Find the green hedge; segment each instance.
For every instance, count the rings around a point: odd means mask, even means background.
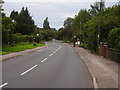
[[[12,40],[16,42],[33,42],[34,40],[34,36],[32,35],[22,35],[19,33],[15,33],[17,34],[12,34]]]
[[[85,44],[83,43],[78,46],[85,48],[86,49],[88,49],[88,44]]]

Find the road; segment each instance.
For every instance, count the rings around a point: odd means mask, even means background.
[[[64,44],[57,41],[53,41],[55,42],[48,42],[48,48],[40,50],[21,56],[17,57],[4,61],[3,60],[2,67],[2,75],[3,83],[0,87],[5,88],[93,88],[93,85],[92,80],[90,76],[90,74],[86,67],[86,66],[82,60],[81,59],[79,55],[75,52],[74,48]]]

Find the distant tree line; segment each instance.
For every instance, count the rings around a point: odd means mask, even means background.
[[[34,42],[46,41],[51,40],[57,36],[56,32],[57,33],[58,32],[54,29],[53,31],[50,27],[49,24],[48,17],[44,20],[43,25],[43,29],[41,30],[35,25],[34,21],[30,15],[30,14],[27,7],[25,9],[23,6],[20,12],[16,11],[13,10],[10,15],[10,17],[7,17],[4,12],[0,12],[2,15],[2,43],[5,44],[10,44],[20,42],[32,42],[36,41]]]
[[[62,40],[66,40],[70,42],[73,42],[73,37],[76,36],[78,37],[76,38],[80,41],[81,45],[82,46],[96,52],[98,47],[100,43],[101,42],[106,44],[109,45],[110,48],[119,49],[120,51],[120,23],[119,25],[120,19],[120,5],[114,5],[111,7],[105,8],[105,2],[101,0],[100,2],[96,2],[92,5],[89,6],[92,7],[88,10],[84,9],[81,9],[79,13],[73,18],[69,17],[64,21],[64,27],[59,29],[58,32],[58,39]]]
[[[43,23],[43,27],[41,30],[40,28],[36,26],[34,21],[30,15],[28,8],[24,8],[24,6],[20,12],[16,11],[13,10],[10,15],[10,17],[7,17],[3,11],[3,9],[2,8],[0,14],[2,14],[2,19],[1,17],[2,23],[2,43],[5,44],[10,44],[16,42],[23,42],[21,41],[28,42],[33,42],[38,40],[41,41],[45,40],[46,41],[51,40],[54,38],[61,40],[72,42],[73,42],[74,36],[76,36],[78,40],[79,40],[81,44],[80,45],[91,50],[96,52],[100,42],[107,44],[110,48],[119,49],[120,49],[120,26],[119,21],[120,23],[120,16],[119,18],[120,12],[120,5],[114,5],[111,7],[105,8],[105,2],[101,0],[100,2],[96,2],[92,5],[89,6],[92,7],[88,10],[85,9],[81,9],[77,15],[76,14],[74,18],[68,17],[64,22],[63,27],[58,30],[58,31],[50,27],[50,23],[49,22],[48,17],[46,17]]]

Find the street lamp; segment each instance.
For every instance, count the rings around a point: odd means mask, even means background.
[[[76,40],[76,36],[74,36],[73,48],[74,47],[75,47]]]
[[[36,39],[37,43],[39,43],[39,33],[35,34],[37,35],[37,39],[36,37],[37,41]]]
[[[81,31],[82,33],[81,29],[82,31],[81,25],[81,21],[80,23],[80,45],[82,42],[82,36]]]
[[[99,12],[98,23],[98,32],[97,39],[98,37],[97,46],[97,51],[99,51],[100,38],[101,25],[101,12]],[[99,9],[101,9],[101,5],[99,5]]]

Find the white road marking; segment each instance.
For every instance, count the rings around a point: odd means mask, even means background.
[[[45,61],[49,58],[45,58],[45,59],[40,62],[43,62]]]
[[[55,53],[59,50],[61,49],[61,45],[56,51],[53,52]]]
[[[50,56],[54,55],[52,54],[48,55]]]
[[[0,84],[0,88],[1,88],[7,85],[9,83],[5,83],[1,85]]]
[[[23,75],[27,73],[38,66],[39,65],[35,65],[26,71],[20,74]]]
[[[57,51],[54,51],[55,54]]]

